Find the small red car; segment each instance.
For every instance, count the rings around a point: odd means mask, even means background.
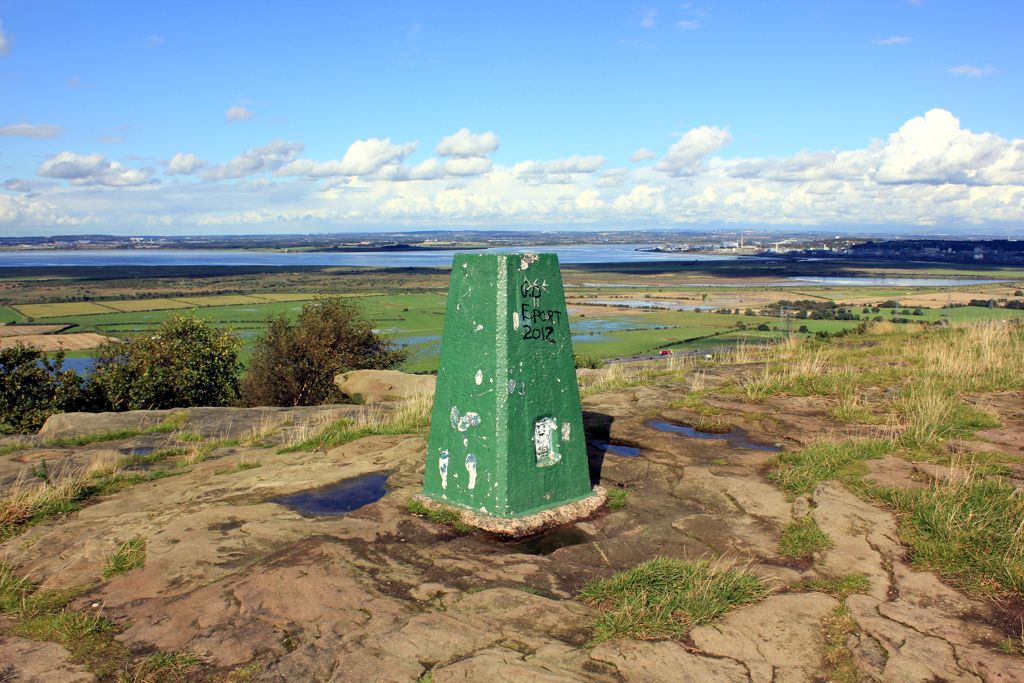
[[[670,349],[664,349],[660,351],[660,355],[670,355],[674,352]]]

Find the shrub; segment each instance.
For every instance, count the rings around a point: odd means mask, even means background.
[[[600,357],[592,355],[580,354],[574,354],[575,368],[598,369],[604,367],[605,363]]]
[[[236,399],[238,387],[237,373],[240,367],[237,359],[240,342],[235,335],[215,329],[208,323],[188,315],[175,315],[168,318],[156,332],[133,335],[122,342],[106,344],[98,349],[96,367],[89,383],[89,394],[96,408],[117,410],[160,409],[180,407],[225,405]]]
[[[275,405],[288,406],[321,404],[336,392],[332,379],[338,373],[359,369],[384,369],[394,367],[405,359],[405,352],[390,345],[387,339],[377,335],[355,304],[337,298],[323,298],[305,305],[294,323],[283,314],[268,319],[266,332],[256,343],[249,371],[241,384],[242,401],[249,405]]]
[[[74,371],[62,369],[64,356],[62,352],[49,359],[40,351],[19,344],[15,346],[0,350],[0,433],[23,433],[36,431],[49,416],[55,413],[76,409],[81,399],[82,381]]]

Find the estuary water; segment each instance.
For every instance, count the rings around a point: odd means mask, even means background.
[[[285,252],[226,250],[127,249],[123,250],[36,250],[0,252],[0,267],[149,266],[367,266],[390,267],[448,267],[458,250],[330,252]],[[682,262],[738,260],[739,256],[647,252],[635,250],[642,244],[500,247],[470,252],[530,252],[557,253],[562,264],[676,261]]]

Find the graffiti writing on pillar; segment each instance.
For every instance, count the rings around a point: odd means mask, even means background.
[[[518,312],[523,340],[534,341],[546,341],[555,344],[555,326],[561,323],[564,311],[557,309],[546,308],[542,300],[549,291],[548,283],[544,280],[531,280],[525,277],[520,285],[520,293],[523,299]]]

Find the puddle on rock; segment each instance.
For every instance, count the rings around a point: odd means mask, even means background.
[[[548,555],[562,548],[583,544],[591,541],[590,536],[575,526],[555,528],[524,539],[502,542],[502,547],[509,552],[536,555]]]
[[[744,430],[734,427],[727,432],[719,433],[701,431],[691,426],[676,424],[656,419],[647,421],[644,426],[663,432],[668,432],[702,440],[724,440],[730,447],[770,452],[777,452],[781,450],[778,446],[752,440]]]
[[[286,506],[305,516],[339,515],[351,512],[376,501],[383,497],[387,491],[385,485],[390,473],[378,472],[343,480],[333,484],[270,499],[271,502]]]
[[[147,456],[157,451],[157,448],[152,446],[139,446],[137,447],[130,447],[119,449],[120,453],[127,456]]]
[[[641,455],[641,449],[638,447],[599,441],[591,441],[590,444],[595,448],[605,453],[623,457],[637,457]]]

